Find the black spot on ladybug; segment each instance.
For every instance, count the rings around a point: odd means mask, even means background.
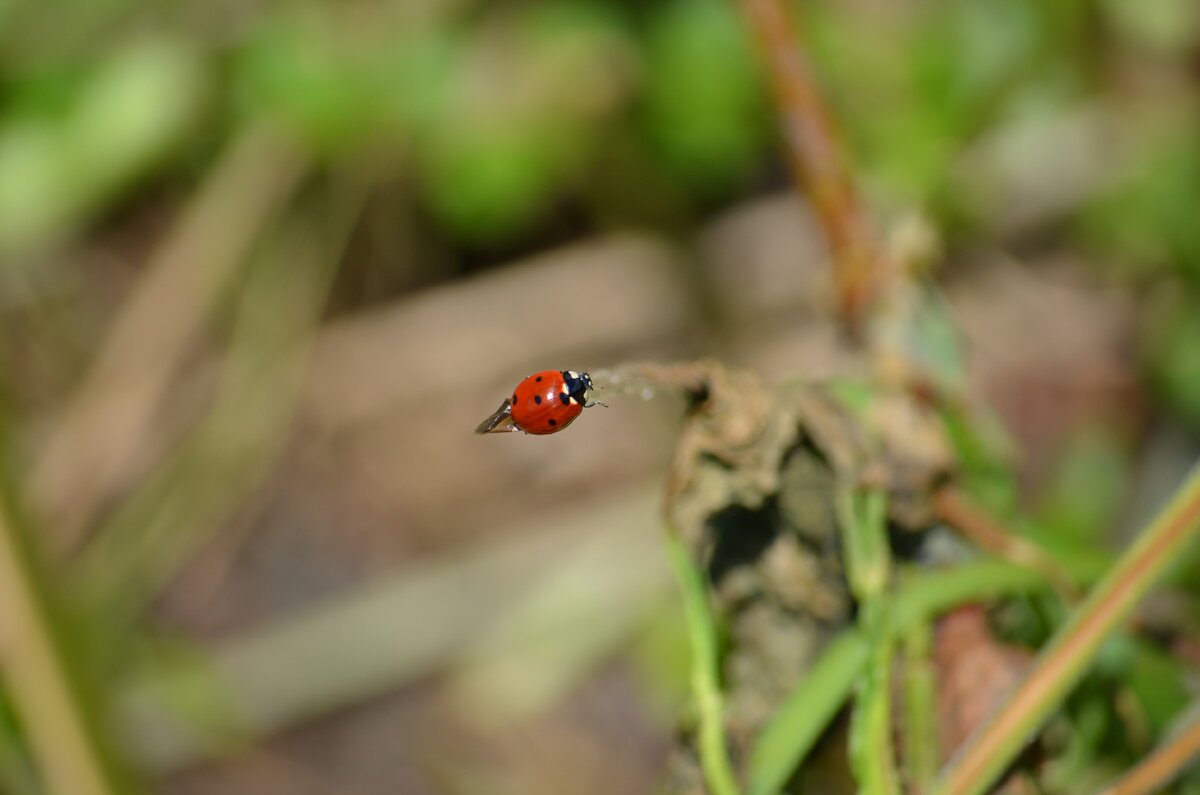
[[[562,403],[565,405],[569,404],[571,398],[569,394],[565,392],[560,393],[559,397]]]
[[[534,403],[540,405],[542,402],[542,397],[539,395],[535,395],[534,398]]]
[[[536,382],[540,382],[543,380],[542,376],[537,376],[535,379]]]
[[[512,399],[512,405],[516,405],[518,401],[516,393],[514,393]]]
[[[552,427],[557,425],[557,421],[552,418],[548,420],[548,424]]]

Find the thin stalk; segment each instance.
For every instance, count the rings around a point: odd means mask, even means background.
[[[819,89],[810,64],[803,51],[801,30],[782,0],[740,0],[744,13],[754,32],[768,72],[790,166],[797,188],[809,196],[833,256],[834,276],[841,318],[852,329],[859,329],[863,318],[883,292],[890,274],[867,213],[856,191],[844,160],[843,137]]]
[[[740,791],[729,759],[724,729],[723,698],[720,687],[717,635],[703,576],[677,537],[669,532],[667,542],[669,558],[682,593],[688,639],[692,655],[690,683],[698,717],[698,749],[702,770],[712,795],[739,795]]]
[[[1195,536],[1200,523],[1200,467],[1196,465],[1169,505],[1161,511],[1040,654],[1034,668],[997,713],[974,733],[944,769],[930,795],[976,795],[987,790],[1078,681],[1094,659],[1102,642],[1117,629],[1170,563]]]
[[[1184,725],[1159,746],[1149,757],[1143,760],[1119,779],[1105,787],[1098,795],[1144,795],[1148,793],[1161,792],[1165,786],[1185,769],[1200,753],[1200,703],[1191,711]]]
[[[911,791],[924,792],[936,776],[939,759],[939,751],[936,718],[937,714],[935,672],[930,658],[933,632],[928,621],[915,624],[903,634],[902,643],[904,656],[903,677],[905,728],[903,739],[902,765],[905,779]]]
[[[750,771],[750,795],[773,795],[781,790],[794,770],[801,764],[844,703],[867,663],[870,647],[860,628],[850,628],[830,642],[805,677],[788,696],[758,738],[751,756]],[[1036,572],[1003,561],[979,560],[941,571],[919,571],[901,579],[893,595],[893,619],[890,630],[899,638],[930,622],[938,615],[959,605],[1040,591],[1048,587],[1044,578]]]
[[[28,741],[49,793],[56,795],[116,795],[127,791],[128,787],[115,756],[106,745],[98,709],[81,679],[71,667],[64,620],[54,601],[29,534],[19,520],[14,499],[6,484],[0,484],[0,660],[4,681],[27,734]]]
[[[967,538],[998,557],[1041,572],[1066,598],[1077,599],[1078,590],[1072,577],[1052,555],[1032,542],[1009,530],[956,487],[950,486],[941,489],[934,495],[933,506],[938,518]]]
[[[886,533],[887,503],[886,493],[879,489],[847,487],[840,489],[836,497],[836,505],[849,586],[856,599],[862,604],[876,602],[886,593],[891,574],[891,552]]]
[[[892,630],[893,616],[889,588],[891,577],[891,553],[886,531],[887,497],[881,489],[844,488],[836,497],[848,578],[851,589],[859,603],[859,627],[868,644],[868,654],[856,702],[850,733],[850,758],[852,770],[862,792],[868,795],[899,795],[899,782],[892,739],[891,712],[891,671],[894,645]]]
[[[893,638],[890,628],[891,618],[886,602],[881,598],[861,607],[860,625],[869,639],[869,652],[856,701],[849,737],[851,769],[863,795],[900,795],[900,783],[893,740],[891,713],[891,673],[894,648]]]

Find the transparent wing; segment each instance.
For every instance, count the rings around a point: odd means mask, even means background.
[[[511,401],[506,398],[497,410],[480,424],[475,430],[475,434],[510,432],[519,430],[512,420],[511,413]]]

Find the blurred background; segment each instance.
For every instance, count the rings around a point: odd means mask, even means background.
[[[617,398],[553,437],[470,435],[524,374],[544,368],[590,370],[629,360],[712,357],[775,379],[832,377],[857,370],[831,317],[826,248],[806,205],[791,190],[758,60],[737,4],[723,0],[361,0],[333,3],[248,0],[0,0],[0,432],[6,498],[0,645],[6,676],[0,711],[0,792],[73,792],[71,744],[39,741],[81,725],[131,793],[589,794],[653,792],[686,692],[686,642],[660,542],[659,494],[682,404]],[[1117,544],[1174,487],[1200,441],[1200,9],[1194,1],[805,0],[795,3],[822,86],[842,123],[857,182],[891,239],[919,241],[946,308],[941,356],[962,362],[967,394],[993,410],[1017,501],[1034,520],[1079,540]],[[59,701],[43,648],[54,639],[68,650],[62,675],[78,697]]]

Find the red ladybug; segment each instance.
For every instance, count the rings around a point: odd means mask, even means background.
[[[541,435],[556,433],[569,425],[585,408],[596,404],[587,398],[587,392],[594,388],[588,373],[548,370],[530,375],[518,384],[512,396],[501,404],[500,408],[477,427],[476,434],[521,430],[528,434]]]

